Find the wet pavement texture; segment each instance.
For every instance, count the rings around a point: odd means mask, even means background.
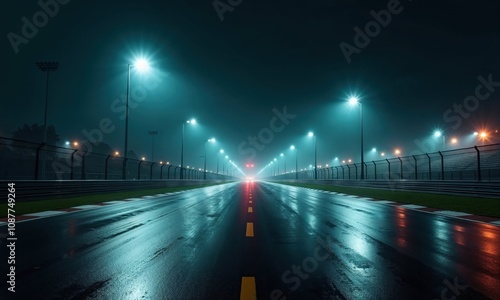
[[[500,295],[500,228],[492,225],[451,218],[337,194],[265,182],[237,182],[152,198],[126,202],[24,222],[16,223],[16,294],[7,292],[6,275],[3,280],[0,298],[5,299],[237,299],[245,297],[263,299],[497,299]],[[3,242],[1,269],[7,272],[8,249]],[[252,279],[250,285],[242,285],[243,277]]]

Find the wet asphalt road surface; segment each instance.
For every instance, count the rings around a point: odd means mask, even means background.
[[[0,299],[256,299],[379,299],[500,299],[500,227],[450,218],[342,195],[264,182],[238,182],[152,198],[125,202],[16,224],[16,293],[7,292],[8,250],[3,239],[0,265],[4,274]]]

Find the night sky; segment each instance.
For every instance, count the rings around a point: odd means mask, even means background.
[[[500,142],[498,137],[500,102],[500,27],[498,20],[500,5],[498,1],[373,1],[298,1],[222,0],[215,3],[220,10],[230,8],[219,15],[211,0],[191,2],[183,1],[72,1],[59,5],[57,12],[26,42],[13,46],[13,36],[22,37],[23,17],[33,22],[33,16],[43,9],[34,1],[10,1],[3,3],[1,23],[4,37],[1,49],[5,66],[1,89],[0,136],[7,137],[24,124],[43,124],[46,76],[34,64],[38,61],[59,61],[60,68],[50,75],[48,125],[55,125],[61,147],[66,140],[85,140],[82,131],[97,129],[102,118],[110,118],[115,129],[103,135],[105,143],[118,151],[123,151],[124,139],[123,99],[127,83],[127,65],[139,57],[147,57],[151,66],[150,74],[142,74],[133,69],[131,75],[131,90],[136,91],[129,117],[129,148],[139,156],[151,157],[151,130],[159,131],[155,141],[155,159],[180,164],[182,122],[194,117],[199,124],[185,127],[185,165],[203,167],[204,142],[214,136],[218,144],[208,146],[208,169],[214,170],[216,153],[221,147],[239,166],[252,161],[257,171],[283,152],[286,156],[288,170],[294,163],[294,154],[288,149],[292,143],[299,148],[299,169],[314,163],[314,144],[306,135],[312,129],[318,136],[318,164],[334,163],[333,158],[360,160],[359,107],[347,106],[349,95],[358,95],[363,104],[366,155],[374,147],[389,154],[398,146],[404,154],[436,150],[436,141],[431,138],[434,129],[442,129],[447,139],[458,137],[461,148],[481,143],[470,138],[472,132],[483,130],[490,132],[490,142]],[[360,47],[346,59],[340,45],[355,47],[355,26],[365,33],[365,24],[376,20],[371,11],[378,12],[389,8],[391,20]],[[288,113],[296,116],[251,156],[247,139],[268,128],[276,110],[282,113],[285,106]],[[464,105],[462,115],[454,110],[454,105]],[[492,82],[489,86],[484,86],[479,76]]]

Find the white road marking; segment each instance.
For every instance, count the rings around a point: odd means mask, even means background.
[[[468,213],[453,211],[448,211],[444,210],[446,211],[435,211],[434,213],[438,214],[442,214],[442,215],[458,217],[463,216],[471,215],[472,214]]]
[[[394,203],[394,201],[384,200],[374,200],[376,201],[371,201],[373,202],[383,204],[387,204]]]
[[[54,215],[63,214],[67,212],[61,211],[43,211],[45,212],[40,212],[28,214],[23,215],[26,216],[41,217],[45,217]]]
[[[83,210],[87,209],[91,209],[101,207],[103,206],[95,205],[80,205],[82,206],[77,206],[72,208],[85,209]]]
[[[411,204],[407,204],[405,205],[400,205],[400,207],[402,207],[410,209],[414,209],[425,208],[425,206]]]

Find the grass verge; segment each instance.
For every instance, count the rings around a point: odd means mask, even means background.
[[[394,201],[400,203],[421,205],[429,207],[470,213],[472,214],[500,218],[500,199],[490,198],[484,198],[461,196],[428,193],[422,192],[396,191],[376,189],[344,187],[320,184],[302,183],[274,182],[276,183],[336,192],[377,199]]]
[[[18,216],[25,214],[51,210],[63,209],[81,205],[95,204],[103,202],[144,196],[178,191],[187,190],[216,185],[223,183],[211,183],[213,184],[195,185],[191,186],[175,187],[159,188],[142,190],[117,192],[102,194],[73,197],[44,200],[25,202],[17,202],[14,209],[15,211],[15,215]],[[3,218],[7,216],[7,205],[5,204],[0,212],[0,218]]]

